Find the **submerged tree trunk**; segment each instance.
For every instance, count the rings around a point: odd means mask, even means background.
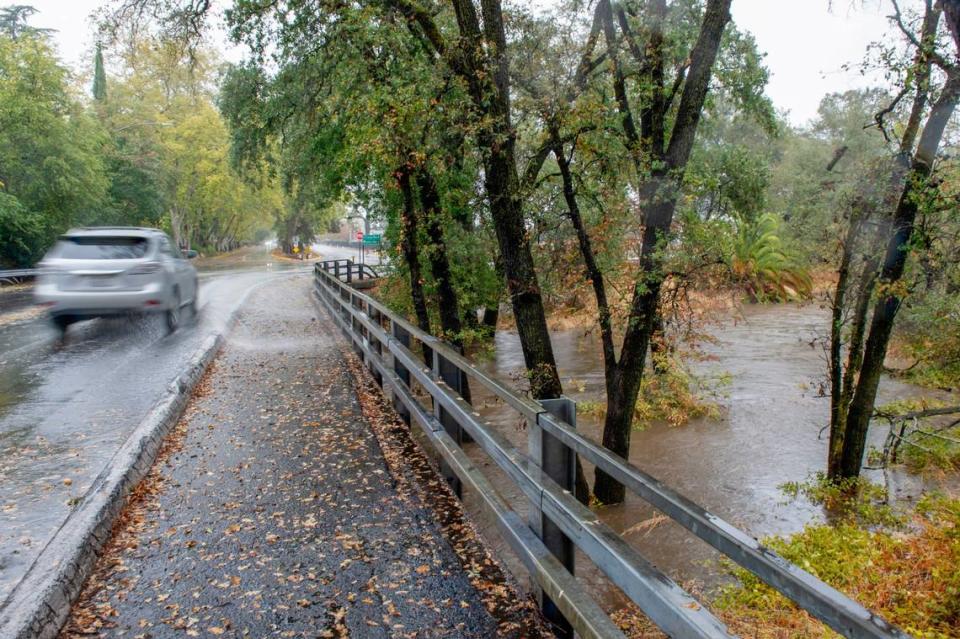
[[[918,210],[918,202],[926,188],[945,128],[960,98],[960,70],[953,68],[925,124],[893,217],[893,235],[888,242],[879,279],[880,296],[875,305],[866,342],[859,376],[848,412],[839,471],[841,477],[857,477],[860,473],[869,423],[873,413],[877,392],[889,341],[905,290],[906,285],[902,280]]]
[[[612,328],[612,320],[602,272],[597,263],[592,246],[592,242],[583,222],[578,203],[568,160],[564,152],[562,143],[558,130],[554,127],[551,131],[551,138],[555,157],[559,166],[562,180],[564,197],[572,224],[576,232],[585,267],[585,275],[591,282],[598,307],[598,319],[600,327],[605,378],[609,380],[611,371],[616,370],[616,360]],[[576,470],[576,492],[581,501],[585,501],[591,492],[582,465],[578,458]],[[609,396],[610,388],[606,390]]]
[[[942,4],[927,0],[919,37],[909,33],[901,22],[900,27],[916,47],[912,80],[915,92],[912,107],[901,138],[893,178],[899,196],[894,204],[889,238],[881,258],[881,252],[868,250],[860,277],[860,292],[854,308],[846,370],[841,384],[832,384],[833,404],[837,406],[836,426],[831,416],[831,453],[828,465],[828,476],[834,480],[859,477],[870,421],[873,415],[879,383],[894,322],[908,285],[902,278],[914,237],[920,199],[930,187],[929,180],[944,132],[960,98],[960,67],[936,53],[936,37],[942,12]],[[923,124],[923,119],[931,94],[931,69],[934,62],[946,72],[946,81]],[[956,49],[960,51],[960,34],[956,11],[946,11],[948,26]],[[872,295],[875,290],[879,293],[870,318],[868,313]],[[891,109],[886,109],[877,115],[877,123],[883,128],[883,118]]]
[[[603,433],[603,445],[621,457],[628,458],[634,409],[640,389],[647,353],[657,326],[661,289],[665,280],[663,250],[668,242],[679,193],[698,127],[723,33],[730,18],[731,0],[708,0],[697,40],[690,54],[690,63],[669,137],[667,133],[668,111],[672,108],[663,87],[663,40],[658,36],[650,38],[648,78],[654,88],[650,103],[641,113],[640,132],[636,129],[625,85],[625,75],[619,66],[617,51],[619,45],[613,25],[613,8],[609,0],[600,0],[603,28],[613,71],[613,84],[625,138],[642,184],[640,194],[644,225],[640,261],[619,360],[615,370],[607,374],[607,410]],[[625,487],[598,467],[594,488],[595,495],[602,503],[621,503],[625,497]],[[659,21],[667,15],[666,2],[657,2],[656,9]],[[627,16],[618,10],[618,19],[626,37]],[[636,46],[629,48],[635,57],[644,55]]]
[[[850,282],[850,271],[855,254],[858,238],[863,223],[861,207],[854,205],[842,250],[841,257],[837,272],[838,278],[831,304],[831,332],[828,356],[831,403],[828,454],[828,476],[832,477],[838,472],[841,455],[845,421],[845,407],[842,396],[842,387],[844,382],[843,353],[844,314]]]

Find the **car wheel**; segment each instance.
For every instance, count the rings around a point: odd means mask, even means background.
[[[58,315],[52,317],[52,323],[59,333],[61,337],[65,337],[68,327],[75,321],[73,317],[68,315]]]
[[[190,310],[192,316],[196,317],[198,310],[198,294],[199,292],[198,283],[195,279],[194,284],[194,294],[192,299],[190,303]]]
[[[170,308],[168,308],[165,314],[165,319],[168,332],[172,333],[176,331],[180,323],[181,303],[179,292],[177,289],[174,289],[172,297],[172,302]]]

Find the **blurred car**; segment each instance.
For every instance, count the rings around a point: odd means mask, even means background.
[[[187,261],[196,256],[196,252],[188,250],[184,256],[166,234],[157,229],[126,227],[92,227],[72,230],[61,236],[39,264],[40,273],[35,284],[35,300],[47,309],[52,322],[63,333],[71,323],[87,318],[139,312],[163,312],[168,330],[174,332],[180,323],[182,309],[187,308],[196,313],[198,287],[196,269]]]

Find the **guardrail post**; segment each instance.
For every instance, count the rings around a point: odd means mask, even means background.
[[[337,285],[339,286],[341,302],[339,306],[343,318],[345,323],[350,321],[351,317],[349,311],[344,303],[345,302],[349,303],[350,297],[348,288],[341,283]]]
[[[368,340],[370,344],[371,350],[375,353],[378,358],[382,358],[382,342],[373,334],[368,332]],[[368,313],[372,320],[377,326],[382,328],[382,315],[379,310],[368,305]],[[370,371],[378,385],[383,388],[383,381],[381,373],[373,361],[369,363]]]
[[[451,362],[440,355],[437,349],[433,349],[433,375],[448,385],[457,395],[461,395],[463,379],[459,368]],[[445,430],[454,440],[458,446],[462,446],[463,440],[463,430],[459,423],[434,399],[435,414]],[[441,474],[458,498],[462,498],[462,482],[445,461],[441,460],[439,465]]]
[[[358,341],[362,341],[364,336],[362,324],[350,313],[350,320],[353,334],[360,337],[360,340],[354,339],[351,340],[354,348],[362,362],[366,363],[366,358],[362,346]],[[362,308],[359,298],[351,291],[349,294],[350,306],[361,312]]]
[[[391,321],[392,328],[391,332],[396,341],[409,349],[411,341],[410,334],[405,328],[395,321]],[[399,379],[409,388],[410,386],[411,376],[409,371],[395,356],[393,359],[393,368]],[[411,416],[409,411],[400,399],[395,394],[393,398],[393,404],[394,408],[408,426],[411,424]]]
[[[565,489],[572,493],[575,488],[576,456],[574,451],[541,428],[538,415],[538,423],[529,425],[529,455],[543,472]],[[574,559],[576,551],[572,542],[557,525],[544,516],[537,503],[530,511],[531,526],[547,547],[573,575],[575,570]],[[551,625],[556,636],[566,639],[572,639],[574,635],[571,624],[567,621],[553,602],[541,591],[540,600],[542,613]],[[563,397],[556,399],[539,400],[548,413],[576,428],[576,403],[568,398]]]
[[[340,274],[340,265],[339,261],[335,261],[334,264],[334,273],[335,277],[339,280]]]

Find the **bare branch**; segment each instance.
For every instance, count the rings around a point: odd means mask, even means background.
[[[945,70],[950,69],[953,65],[934,50],[932,42],[923,43],[905,23],[899,5],[898,0],[891,0],[894,10],[893,20],[903,34],[925,57],[938,66]]]

